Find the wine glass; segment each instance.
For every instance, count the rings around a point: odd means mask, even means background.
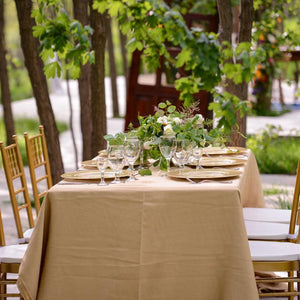
[[[192,147],[193,145],[191,141],[186,139],[182,140],[178,140],[176,149],[174,153],[174,157],[173,158],[178,165],[181,170],[185,167],[184,166],[188,161],[192,151]]]
[[[195,145],[192,151],[193,157],[195,158],[196,162],[196,170],[200,170],[198,169],[202,168],[200,165],[201,158],[203,153],[203,148],[198,146],[197,144],[196,147]]]
[[[130,175],[130,177],[126,180],[128,181],[132,181],[136,180],[136,179],[133,174],[134,172],[134,164],[138,157],[139,157],[140,151],[140,143],[139,139],[130,138],[126,140],[124,144],[124,151],[125,157],[129,165]]]
[[[167,172],[171,171],[170,170],[170,162],[173,156],[176,149],[176,137],[174,136],[170,136],[164,135],[160,137],[159,148],[159,149],[161,153],[165,158],[167,162]]]
[[[100,153],[97,157],[97,167],[100,172],[101,176],[101,181],[97,184],[100,186],[102,186],[109,185],[105,182],[104,178],[104,174],[107,167],[108,162],[107,155],[106,153]]]
[[[120,174],[124,166],[125,162],[124,150],[124,146],[122,145],[109,145],[107,150],[108,154],[108,163],[111,168],[114,172],[115,173],[115,177],[114,181],[110,182],[113,184],[121,183],[120,178]]]

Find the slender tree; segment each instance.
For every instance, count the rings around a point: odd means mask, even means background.
[[[43,124],[45,128],[45,134],[47,142],[53,182],[56,183],[61,179],[60,176],[64,171],[60,147],[59,141],[59,137],[49,96],[47,82],[43,70],[43,63],[39,55],[39,44],[37,39],[33,37],[32,29],[35,24],[35,20],[31,17],[32,5],[32,0],[15,0],[19,24],[19,28],[21,39],[21,44],[25,61],[25,65],[28,71],[33,90],[34,95],[41,124]]]
[[[5,33],[4,32],[5,25],[4,16],[4,0],[0,0],[0,71],[1,99],[3,106],[3,113],[6,132],[6,138],[7,144],[13,143],[12,137],[15,132],[13,116],[11,104],[11,97],[9,85],[9,78],[7,66],[6,55]]]
[[[80,118],[82,137],[82,159],[85,160],[92,158],[92,122],[90,122],[91,118],[91,98],[90,75],[90,71],[91,69],[89,61],[86,64],[81,66],[81,74],[78,79],[78,83],[80,102]],[[89,1],[87,0],[73,0],[73,5],[74,17],[84,26],[89,24],[89,13],[88,15]]]
[[[117,75],[115,59],[114,52],[113,37],[112,30],[111,26],[112,26],[111,18],[108,16],[106,18],[106,22],[105,26],[106,28],[107,46],[109,58],[109,63],[110,77],[111,85],[112,99],[113,107],[112,105],[113,111],[113,116],[115,117],[119,117],[119,105],[118,101],[117,82]]]
[[[106,119],[105,89],[104,79],[105,75],[105,63],[104,65],[106,36],[105,31],[105,13],[101,14],[92,8],[94,1],[90,0],[90,9],[91,27],[93,28],[94,32],[92,36],[92,47],[95,53],[95,63],[91,67],[91,91],[92,113],[92,122],[93,126],[92,133],[92,155],[95,156],[97,155],[99,150],[106,148],[106,143],[104,139],[107,130]]]
[[[220,43],[226,42],[232,45],[233,22],[232,7],[231,0],[217,0],[218,9],[220,25],[220,32],[219,39]],[[253,0],[241,0],[241,11],[239,19],[241,20],[239,22],[240,26],[239,31],[236,43],[251,42],[251,32],[253,20]],[[232,79],[227,78],[225,88],[227,92],[236,96],[242,100],[247,100],[248,96],[248,84],[245,80],[237,85]],[[231,141],[232,145],[241,146],[245,146],[245,140],[239,133],[233,132],[231,136]],[[246,135],[246,115],[242,119],[239,113],[236,114],[237,122],[239,125],[239,130],[242,134]],[[228,59],[228,63],[234,64],[234,56]],[[240,63],[238,60],[235,62]]]

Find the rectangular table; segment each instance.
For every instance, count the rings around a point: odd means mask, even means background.
[[[42,206],[33,235],[20,270],[18,285],[25,299],[51,300],[55,299],[136,300],[196,300],[203,299],[258,300],[253,270],[243,218],[242,206],[264,206],[261,184],[255,158],[249,150],[248,158],[241,168],[242,175],[230,184],[214,183],[192,184],[184,180],[176,180],[158,175],[139,177],[137,181],[104,187],[100,187],[95,184],[69,185],[58,184],[50,190]]]

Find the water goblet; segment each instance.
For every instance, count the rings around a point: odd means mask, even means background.
[[[114,172],[115,174],[115,180],[110,183],[113,184],[121,183],[120,179],[120,175],[125,163],[124,148],[124,146],[122,145],[109,145],[108,148],[107,153],[108,151],[108,163],[111,168]]]
[[[192,142],[189,140],[185,139],[183,140],[178,140],[176,149],[174,153],[174,157],[173,158],[178,165],[179,165],[180,171],[184,168],[184,166],[188,161],[192,151]]]
[[[170,170],[170,162],[173,156],[176,149],[176,138],[177,137],[173,136],[164,135],[160,137],[159,148],[159,149],[161,153],[165,158],[167,162],[167,172],[171,171]]]
[[[100,153],[97,157],[97,167],[100,172],[101,176],[101,180],[98,184],[99,186],[103,186],[108,185],[105,181],[104,178],[104,174],[107,167],[107,164],[108,162],[106,153]]]
[[[124,144],[124,151],[125,157],[129,165],[130,175],[130,177],[125,181],[135,181],[136,179],[133,174],[134,174],[134,164],[138,157],[139,157],[140,151],[140,143],[139,139],[129,138],[128,140],[127,138]]]
[[[194,159],[195,157],[196,163],[196,170],[199,170],[201,168],[200,163],[203,151],[203,148],[196,145],[193,149],[192,152]]]

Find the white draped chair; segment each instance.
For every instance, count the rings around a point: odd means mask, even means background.
[[[7,247],[5,244],[5,240],[3,226],[1,211],[0,209],[0,299],[6,299],[9,297],[18,297],[21,299],[23,299],[19,293],[17,292],[17,288],[15,288],[15,292],[7,292],[7,285],[16,285],[17,278],[10,278],[6,275],[11,274],[18,274],[19,270],[19,267],[21,263],[28,245],[29,244],[8,245]]]
[[[298,231],[299,207],[300,183],[300,159],[299,159],[296,177],[296,181],[294,190],[293,201],[291,210],[279,210],[275,209],[255,208],[250,210],[244,209],[244,215],[246,228],[249,240],[262,240],[285,241],[295,241],[298,235]],[[289,222],[287,223],[283,220],[289,216]],[[250,219],[250,215],[252,216]]]

